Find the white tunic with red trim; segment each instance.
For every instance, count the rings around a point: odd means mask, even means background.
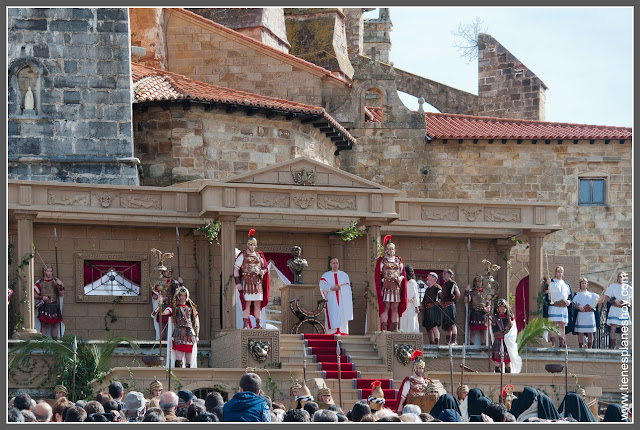
[[[327,332],[329,334],[339,332],[343,334],[348,334],[348,322],[353,319],[353,313],[352,292],[349,277],[345,272],[341,271],[336,272],[328,271],[321,278],[319,284],[323,296],[327,301],[325,309],[325,317]],[[341,285],[340,291],[330,291],[336,285]]]

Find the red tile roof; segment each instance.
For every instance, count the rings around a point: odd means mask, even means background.
[[[214,102],[233,105],[246,106],[301,114],[321,116],[349,142],[355,145],[356,139],[321,107],[313,106],[278,98],[263,96],[193,80],[185,76],[161,70],[135,63],[131,63],[134,96],[137,103],[186,100],[206,102]]]
[[[484,117],[464,115],[439,113],[425,113],[427,127],[426,134],[433,139],[544,139],[555,140],[632,139],[632,128],[564,123]]]
[[[334,74],[330,71],[317,65],[290,54],[286,53],[234,30],[224,26],[183,8],[167,8],[173,11],[176,11],[186,16],[196,20],[214,30],[226,33],[235,38],[249,43],[271,55],[281,57],[282,60],[294,63],[316,73],[319,73],[330,79],[337,81],[347,86],[351,85],[350,81]]]
[[[383,116],[382,108],[381,107],[377,107],[365,106],[365,122],[382,122]]]

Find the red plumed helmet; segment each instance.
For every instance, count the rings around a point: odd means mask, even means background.
[[[378,380],[377,380],[372,383],[371,384],[371,388],[374,389],[379,386],[380,386],[381,382]]]
[[[255,229],[250,229],[248,235],[249,238],[253,237],[255,234]]]
[[[390,235],[386,235],[384,238],[383,244],[386,248],[387,243],[390,241],[392,236]]]
[[[415,350],[412,355],[411,357],[411,361],[415,361],[416,358],[422,356],[422,351],[420,350]]]

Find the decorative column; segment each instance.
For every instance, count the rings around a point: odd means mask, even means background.
[[[516,243],[508,239],[497,239],[495,242],[495,247],[499,258],[496,264],[502,267],[497,274],[497,280],[499,284],[499,297],[508,300],[510,290],[509,286],[510,270],[508,262],[511,249],[514,245]]]
[[[529,315],[537,311],[537,297],[538,293],[541,289],[543,274],[543,239],[549,233],[546,231],[534,231],[530,230],[524,232],[527,236],[529,240],[529,289],[528,293],[529,301]]]
[[[375,282],[375,263],[378,257],[378,250],[381,244],[380,233],[381,235],[381,225],[367,225],[368,229],[367,240],[367,258],[369,262],[367,266],[367,273],[368,289],[364,291],[367,293],[366,299],[367,301],[367,328],[366,333],[374,333],[380,331],[380,320]]]
[[[36,332],[34,325],[34,292],[33,287],[35,283],[34,274],[34,258],[31,258],[27,266],[23,268],[24,276],[19,276],[17,284],[17,291],[14,291],[20,314],[23,320],[18,326],[17,330],[13,333],[13,338],[18,339],[24,339],[33,336]],[[16,212],[15,217],[17,221],[18,240],[17,247],[15,254],[15,259],[20,262],[24,256],[32,255],[34,242],[33,233],[33,224],[36,214],[31,212]]]
[[[221,248],[222,277],[221,294],[223,295],[222,326],[222,331],[230,331],[236,329],[236,288],[233,279],[233,266],[235,258],[236,230],[236,222],[240,215],[238,214],[226,214],[220,216],[221,226]]]
[[[213,317],[211,302],[212,284],[209,255],[211,251],[210,249],[211,245],[202,233],[198,232],[194,237],[195,243],[197,267],[204,269],[199,272],[198,287],[196,292],[198,309],[200,321],[200,330],[199,337],[202,339],[211,339],[212,316]],[[214,325],[217,330],[221,327]]]

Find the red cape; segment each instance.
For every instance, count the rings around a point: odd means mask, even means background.
[[[379,315],[382,315],[384,309],[382,291],[382,283],[380,265],[383,257],[379,257],[376,262],[375,273],[375,279],[377,299],[378,299]],[[403,267],[402,276],[403,274],[403,279],[400,285],[400,301],[398,309],[398,313],[399,317],[403,314],[407,306],[407,294],[406,296],[407,288],[407,277],[401,257],[398,257]]]
[[[255,251],[261,256],[267,270],[267,273],[263,276],[262,283],[263,295],[263,299],[261,303],[261,308],[265,308],[268,303],[269,299],[269,274],[268,265],[264,253],[260,251]],[[245,307],[244,292],[243,290],[239,292],[242,309],[246,308]],[[253,316],[254,309],[253,308],[254,306],[253,301],[250,308],[250,312]],[[244,253],[244,252],[239,253],[234,262],[237,261],[238,257]],[[242,276],[242,271],[240,268],[240,273]]]

